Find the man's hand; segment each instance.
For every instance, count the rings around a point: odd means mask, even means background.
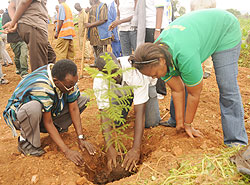
[[[85,147],[90,155],[94,155],[96,152],[96,150],[94,146],[90,143],[82,139],[79,139],[78,141],[79,147],[83,152],[85,149]]]
[[[112,22],[109,27],[108,30],[111,31],[120,24],[120,21],[118,20],[116,20]]]
[[[86,28],[90,28],[91,27],[91,23],[84,23],[84,27]]]
[[[78,166],[80,166],[84,164],[84,161],[80,153],[76,151],[69,149],[64,152],[64,153],[67,159],[71,160],[73,162]]]
[[[7,33],[9,33],[16,32],[17,28],[17,24],[13,24],[12,20],[11,22],[6,23],[3,27]]]
[[[190,123],[190,125],[186,124],[183,126],[185,127],[185,131],[189,136],[190,137],[192,138],[197,137],[203,137],[203,134],[198,130],[194,129],[191,125]]]
[[[107,152],[107,161],[108,159],[107,166],[109,171],[113,170],[112,169],[112,164],[115,168],[117,164],[117,160],[116,162],[118,154],[114,147],[112,146],[110,146]]]
[[[133,169],[139,161],[140,157],[140,149],[137,149],[133,148],[127,152],[126,156],[122,165],[123,168],[124,166],[126,171],[127,170],[132,171]]]
[[[154,40],[155,40],[159,37],[161,32],[157,30],[155,30],[154,35]]]
[[[58,32],[56,32],[54,38],[57,39],[58,37]]]

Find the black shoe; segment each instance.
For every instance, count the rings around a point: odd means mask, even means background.
[[[176,122],[172,122],[169,120],[167,121],[158,123],[160,124],[158,125],[162,125],[168,127],[176,127]]]
[[[26,140],[24,141],[20,141],[20,137],[18,137],[18,148],[19,152],[23,153],[26,156],[30,156],[28,155],[35,156],[40,156],[44,154],[45,152],[41,147],[37,147],[39,148],[33,146],[33,145]]]
[[[206,72],[205,72],[203,76],[203,79],[205,79],[209,78],[211,74]]]

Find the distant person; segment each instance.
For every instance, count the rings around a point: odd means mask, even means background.
[[[84,43],[83,42],[84,35],[85,37],[86,38],[87,38],[87,32],[86,30],[86,35],[83,34],[85,33],[85,28],[84,24],[88,22],[88,20],[86,20],[87,14],[83,8],[80,7],[82,6],[78,3],[75,3],[75,9],[79,12],[78,17],[78,22],[74,24],[77,25],[78,25],[78,32],[79,48],[81,54],[82,52],[83,43],[84,44],[85,44],[84,56],[84,60],[90,60],[90,51],[89,44],[90,44],[88,40],[86,39]]]
[[[122,51],[121,47],[120,40],[118,33],[118,27],[114,27],[116,28],[112,29],[111,34],[112,32],[112,43],[111,41],[112,53],[117,57],[121,57],[122,55]],[[117,1],[119,0],[116,0],[112,2],[108,7],[108,18],[110,21],[111,22],[115,21],[117,18]]]
[[[57,22],[59,9],[59,5],[56,5],[55,8],[56,12],[53,18],[54,19],[53,24],[55,25],[54,30],[55,32],[57,28]]]
[[[95,56],[98,57],[100,53],[108,51],[107,50],[107,45],[112,43],[111,42],[111,34],[108,30],[109,23],[108,22],[108,8],[106,4],[101,2],[98,0],[90,0],[89,2],[91,6],[89,14],[89,19],[88,23],[85,23],[85,27],[88,28],[88,37],[90,41],[90,43],[93,47]],[[90,67],[96,67],[96,64],[91,64]]]
[[[28,74],[28,49],[27,45],[21,38],[18,33],[19,32],[15,32],[13,33],[8,33],[7,36],[7,42],[11,44],[10,45],[15,56],[14,55],[14,60],[16,68],[16,74],[20,75],[22,79],[23,78]],[[9,16],[8,11],[5,11],[3,15],[3,21],[2,19],[3,25],[4,25],[12,20],[11,19]]]
[[[3,66],[7,67],[9,65],[13,65],[13,63],[6,49],[7,38],[7,34],[5,33],[0,32],[0,50],[3,62]],[[2,18],[4,11],[2,10],[0,10],[0,30],[3,30],[2,25]]]
[[[16,130],[20,130],[21,134],[18,138],[18,150],[26,156],[40,156],[45,153],[44,149],[41,147],[40,132],[49,133],[50,136],[67,158],[77,165],[82,165],[84,161],[80,153],[69,148],[63,141],[59,133],[67,132],[69,126],[73,123],[76,132],[78,145],[81,150],[87,149],[90,154],[94,155],[95,151],[94,147],[84,139],[80,115],[86,107],[86,104],[89,100],[89,98],[80,94],[77,84],[78,78],[77,71],[77,67],[73,61],[67,60],[61,60],[54,64],[49,64],[39,68],[28,75],[18,84],[3,113],[5,121],[12,130],[15,137],[17,135]]]
[[[11,22],[7,23],[4,27],[6,31],[11,32],[17,31],[22,40],[25,41],[29,48],[30,61],[31,71],[33,71],[40,67],[49,63],[55,63],[56,59],[56,56],[48,40],[48,23],[47,25],[48,18],[48,14],[44,0],[29,1],[15,0],[11,0],[8,8],[8,12],[12,20]]]
[[[2,71],[2,65],[0,62],[0,85],[8,84],[10,82],[4,78],[4,75]],[[0,53],[0,60],[2,56],[1,55]]]
[[[205,9],[212,8],[216,8],[216,0],[191,0],[190,4],[190,8],[192,12],[193,11]],[[209,58],[205,60],[204,65],[204,70],[203,79],[206,79],[210,77],[211,75],[213,64],[211,56]]]
[[[65,0],[58,0],[59,4],[60,2],[58,17],[57,24],[57,28],[56,32],[55,37],[57,40],[55,48],[57,59],[57,60],[66,59],[74,60],[74,48],[73,37],[76,35],[75,32],[74,26],[72,13],[69,7],[65,2],[67,1]]]
[[[117,19],[110,24],[109,29],[111,31],[119,26],[119,32],[121,47],[123,56],[127,56],[131,55],[134,50],[135,52],[137,41],[136,42],[137,35],[137,30],[133,27],[131,25],[131,21],[134,14],[135,9],[137,1],[138,0],[125,0],[127,1],[116,0],[117,8]]]

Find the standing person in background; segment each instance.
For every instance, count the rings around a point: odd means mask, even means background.
[[[28,0],[24,1],[20,0],[11,0],[8,8],[8,12],[10,16],[12,21],[6,24],[4,27],[7,32],[12,32],[17,31],[22,40],[25,41],[29,48],[30,61],[31,71],[33,71],[40,67],[49,63],[55,63],[56,59],[56,56],[48,40],[48,27],[47,23],[48,19],[48,14],[44,0],[32,0],[34,1]]]
[[[23,79],[28,73],[28,50],[27,45],[21,38],[17,32],[13,32],[15,33],[8,33],[7,36],[7,42],[11,44],[10,45],[13,51],[15,56],[14,58],[16,69],[16,74],[19,74]],[[3,17],[2,21],[3,25],[4,25],[12,20],[10,18],[8,12],[9,11],[5,11],[3,15]]]
[[[132,54],[132,51],[135,51],[136,47],[136,41],[137,33],[136,29],[131,26],[131,21],[134,14],[135,8],[136,8],[137,0],[128,0],[120,2],[119,0],[116,1],[117,7],[117,19],[110,24],[109,29],[109,30],[113,30],[114,29],[119,25],[119,33],[122,51],[123,56],[128,56]]]
[[[55,28],[54,26],[54,31],[56,31],[57,27],[57,21],[59,9],[59,5],[56,5],[55,8],[56,12],[53,18],[54,19],[53,21]]]
[[[7,66],[6,67],[10,64],[11,65],[13,65],[13,63],[7,51],[6,51],[7,35],[8,34],[4,33],[0,32],[0,43],[1,47],[0,48],[2,50],[0,50],[3,62],[3,66]],[[2,10],[0,10],[0,30],[3,30],[2,25],[2,18],[4,11]]]
[[[84,24],[88,22],[84,21],[86,20],[87,15],[86,11],[82,8],[81,7],[80,3],[75,3],[75,9],[79,12],[78,17],[78,22],[74,24],[77,25],[78,25],[78,32],[79,48],[81,54],[82,52],[83,43],[84,45],[85,43],[84,57],[84,60],[90,60],[90,54],[89,41],[87,41],[86,39],[84,44],[83,42],[84,35],[85,29]]]
[[[117,57],[121,57],[122,55],[121,45],[118,33],[118,29],[116,26],[113,30],[112,28],[111,34],[112,32],[112,41],[111,45],[112,49],[112,53]],[[118,0],[116,0],[112,2],[108,7],[108,17],[111,23],[117,19],[117,4]]]
[[[55,37],[57,40],[57,42],[55,48],[57,59],[57,60],[66,59],[74,60],[74,47],[73,38],[76,34],[75,33],[73,19],[72,13],[69,7],[65,2],[67,1],[65,0],[58,0],[59,4],[60,4],[59,9],[58,17],[57,22],[57,30],[55,36]]]
[[[202,10],[200,9],[216,8],[216,0],[191,0],[190,5],[190,6],[191,11]],[[206,79],[210,77],[213,65],[212,59],[211,56],[209,58],[205,60],[204,65],[204,70],[203,79]]]
[[[137,47],[141,44],[145,42],[149,42],[153,43],[158,37],[163,29],[168,26],[171,21],[172,23],[172,14],[173,16],[171,1],[169,0],[142,0],[138,1],[137,6],[134,17],[132,22],[132,26],[137,27]],[[165,94],[167,94],[166,89],[165,83],[162,79],[158,79],[156,86],[158,99],[163,99]]]
[[[95,57],[98,57],[99,54],[107,51],[107,45],[112,43],[111,42],[111,34],[108,30],[109,23],[108,22],[108,8],[106,4],[102,3],[98,0],[90,0],[89,2],[91,6],[89,14],[89,19],[88,23],[85,23],[85,27],[89,29],[88,32],[88,37],[90,41],[90,43],[93,47],[94,49]],[[90,67],[96,67],[96,61],[95,64],[91,64]]]

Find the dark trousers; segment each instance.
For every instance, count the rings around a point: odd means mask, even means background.
[[[36,28],[26,24],[20,23],[22,24],[18,24],[18,28],[17,30],[20,36],[26,43],[29,47],[30,62],[31,70],[33,71],[40,67],[48,64],[49,63],[55,63],[56,59],[56,57],[55,53],[53,49],[48,41],[48,37],[47,33],[43,30]]]

